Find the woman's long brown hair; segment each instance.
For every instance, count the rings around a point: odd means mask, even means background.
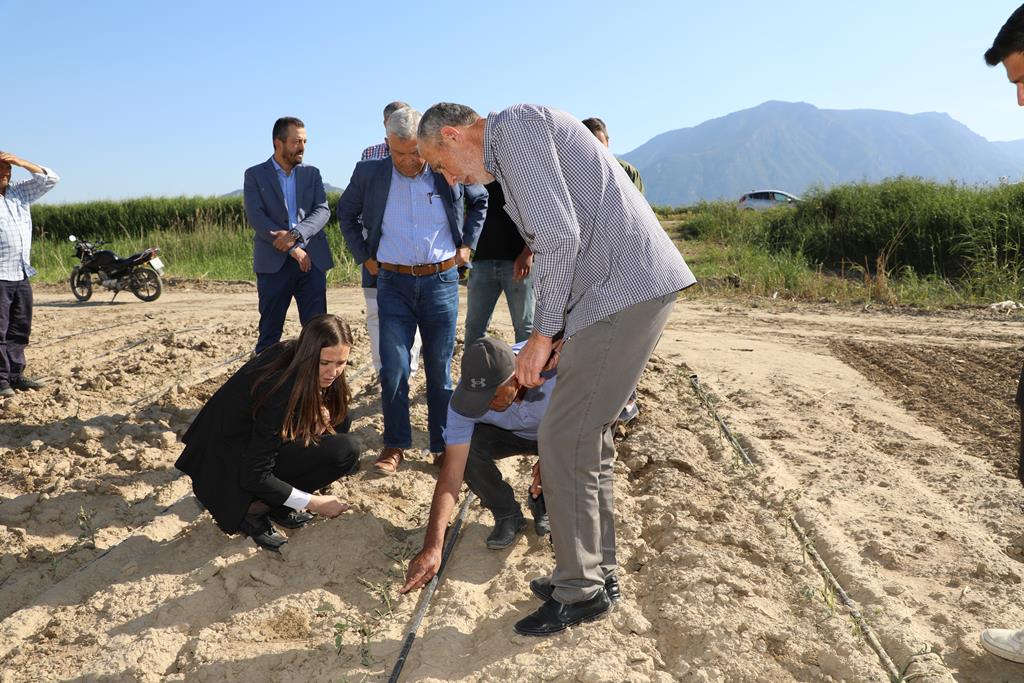
[[[282,342],[284,349],[271,363],[259,369],[261,374],[254,384],[252,392],[255,399],[253,410],[254,416],[267,396],[272,395],[286,382],[294,378],[295,382],[288,401],[284,422],[281,427],[281,438],[286,441],[302,441],[305,446],[316,443],[322,434],[334,434],[336,425],[344,420],[348,413],[349,391],[344,370],[328,389],[321,389],[319,382],[320,349],[340,345],[351,347],[353,343],[351,331],[347,323],[338,316],[326,314],[311,319],[304,327],[297,340]],[[266,390],[260,389],[276,375],[276,380]],[[326,407],[329,415],[325,418],[320,406]]]

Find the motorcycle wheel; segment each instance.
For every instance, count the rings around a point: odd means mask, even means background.
[[[71,272],[70,279],[70,285],[71,291],[75,298],[80,302],[84,302],[90,299],[93,292],[91,275],[86,272],[82,272],[79,266],[74,266]]]
[[[162,291],[162,282],[158,273],[150,267],[143,267],[133,270],[130,276],[129,287],[133,294],[142,301],[148,302],[156,300],[160,295]]]

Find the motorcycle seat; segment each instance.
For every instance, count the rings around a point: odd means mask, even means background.
[[[145,253],[144,251],[142,252],[138,252],[128,257],[122,258],[117,259],[114,263],[115,266],[121,266],[132,265],[139,262]]]

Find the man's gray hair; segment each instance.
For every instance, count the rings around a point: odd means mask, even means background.
[[[408,140],[415,140],[417,137],[417,127],[420,121],[422,115],[417,111],[409,107],[394,111],[387,121],[385,125],[387,135],[393,135],[399,139]]]
[[[443,102],[431,106],[423,115],[419,123],[418,136],[420,140],[434,145],[439,142],[441,129],[446,126],[457,127],[463,127],[471,125],[481,118],[473,109],[468,106],[454,103]]]
[[[410,105],[401,101],[394,101],[385,106],[383,113],[383,117],[386,122],[394,112],[398,110],[411,107]]]

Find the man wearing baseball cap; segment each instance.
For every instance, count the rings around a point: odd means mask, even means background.
[[[434,494],[423,548],[410,564],[403,592],[426,585],[439,568],[445,531],[463,480],[480,499],[481,505],[491,511],[495,520],[494,528],[486,541],[489,549],[502,549],[512,544],[517,534],[525,529],[527,523],[511,488],[504,480],[494,461],[515,454],[537,454],[537,432],[556,382],[554,369],[544,372],[547,382],[529,390],[519,384],[515,375],[515,360],[517,349],[498,339],[484,336],[468,345],[463,354],[460,380],[451,398],[445,435],[446,447]],[[549,532],[547,514],[535,516],[534,525],[539,536]],[[532,497],[540,493],[539,468],[534,465],[534,485],[529,489]]]

